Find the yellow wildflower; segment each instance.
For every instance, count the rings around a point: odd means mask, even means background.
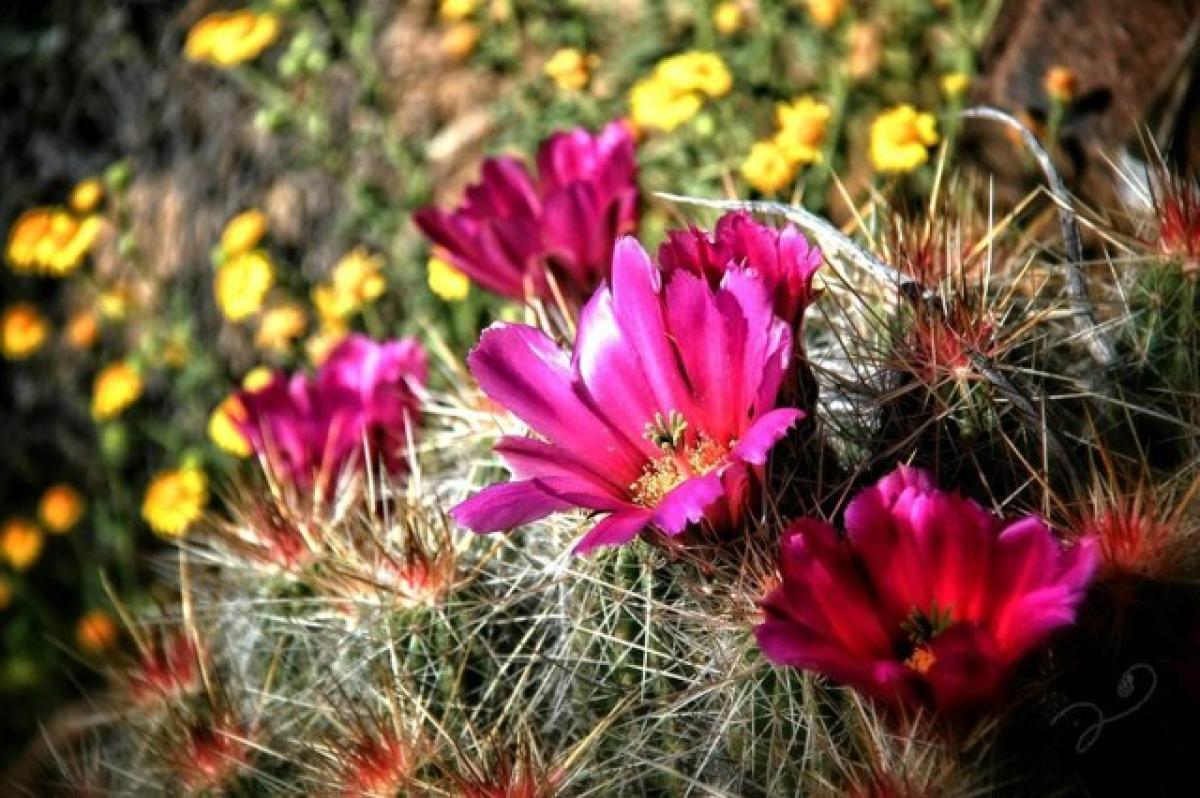
[[[452,60],[460,61],[468,57],[474,50],[480,36],[480,30],[478,26],[468,22],[461,22],[453,25],[443,33],[440,44],[442,52]]]
[[[325,327],[308,338],[305,345],[308,357],[312,365],[319,367],[327,358],[332,351],[345,337],[347,333],[344,328],[330,327]]]
[[[956,98],[963,94],[970,87],[971,77],[965,72],[956,71],[943,75],[941,79],[941,88],[944,94],[949,98]]]
[[[141,374],[126,362],[117,362],[105,367],[97,376],[94,382],[91,408],[93,417],[98,420],[109,420],[117,417],[140,397],[143,389]]]
[[[267,230],[267,220],[262,211],[255,209],[250,209],[236,215],[227,223],[221,235],[220,246],[226,256],[231,257],[248,252],[258,244]]]
[[[761,141],[754,144],[749,154],[740,167],[742,175],[751,186],[764,194],[774,194],[790,185],[795,176],[795,168],[783,151],[772,141]]]
[[[369,255],[365,249],[359,247],[344,255],[333,268],[332,277],[332,286],[336,293],[345,300],[353,310],[357,310],[381,296],[386,287],[386,279],[382,273],[382,257]]]
[[[102,181],[96,177],[90,177],[78,183],[73,189],[69,197],[68,204],[73,211],[79,214],[88,214],[97,208],[104,196],[104,189]]]
[[[438,12],[439,16],[443,21],[452,22],[459,22],[471,16],[477,9],[479,0],[441,0]]]
[[[833,112],[829,106],[808,96],[803,96],[790,103],[780,103],[776,108],[778,132],[774,140],[776,146],[793,165],[801,165],[819,162],[822,157],[821,149],[824,143],[827,126]]]
[[[297,303],[286,303],[267,309],[260,318],[254,344],[259,348],[270,351],[285,352],[289,349],[294,339],[304,334],[307,328],[308,320],[304,308]]]
[[[1078,89],[1078,79],[1075,73],[1068,67],[1057,65],[1047,70],[1043,83],[1044,88],[1048,96],[1057,103],[1068,103],[1073,99]]]
[[[36,526],[24,518],[15,517],[7,520],[0,530],[0,559],[8,563],[14,570],[23,571],[32,566],[40,556],[44,542],[44,536]]]
[[[185,467],[180,469],[161,471],[152,480],[146,490],[142,505],[142,516],[154,532],[160,536],[173,538],[182,536],[202,515],[208,498],[207,481],[203,471],[193,467]]]
[[[898,173],[909,172],[928,161],[928,147],[935,145],[939,139],[936,129],[936,120],[931,114],[918,112],[913,106],[905,104],[880,114],[872,124],[870,134],[870,159],[876,171]]]
[[[655,70],[655,76],[668,85],[680,91],[698,91],[710,97],[718,97],[727,94],[732,86],[732,77],[720,56],[715,53],[703,51],[690,51],[672,56],[660,61]]]
[[[70,347],[79,350],[87,349],[94,345],[99,335],[99,321],[95,312],[89,309],[81,309],[72,314],[68,319],[64,329],[64,336],[67,343]]]
[[[52,208],[38,207],[27,210],[15,221],[10,229],[6,249],[6,257],[16,271],[27,271],[36,270],[38,266],[37,252],[39,243],[49,232],[54,212]]]
[[[238,422],[246,420],[246,410],[236,395],[229,395],[211,413],[207,428],[210,439],[221,449],[239,457],[247,457],[251,452],[251,445],[239,428]]]
[[[231,321],[241,321],[258,311],[274,281],[274,271],[269,257],[262,250],[253,250],[230,258],[218,267],[214,283],[214,291],[219,305],[223,313]]]
[[[110,615],[103,610],[95,609],[87,612],[78,621],[76,627],[76,642],[80,649],[93,654],[100,653],[109,649],[117,642],[119,634],[116,624]]]
[[[242,380],[242,389],[249,391],[255,391],[267,385],[272,380],[272,372],[267,366],[257,366],[245,374]]]
[[[84,256],[90,249],[104,226],[99,216],[77,217],[64,210],[47,208],[34,208],[21,215],[10,230],[6,253],[8,260],[16,271],[35,272],[57,277],[66,275],[78,268]]]
[[[98,302],[101,314],[105,318],[117,320],[124,318],[127,312],[132,297],[132,293],[127,285],[115,285],[101,292],[98,298]]]
[[[451,302],[461,301],[466,298],[469,292],[470,282],[468,277],[445,260],[436,256],[429,258],[427,266],[429,288],[433,293],[444,301]]]
[[[825,29],[831,28],[838,21],[845,7],[846,0],[807,0],[808,14],[816,26]]]
[[[225,12],[217,12],[204,17],[191,27],[186,38],[184,52],[188,60],[207,63],[219,67],[231,67],[254,59],[278,38],[280,27],[279,18],[273,14],[255,12],[247,9]]]
[[[39,519],[48,531],[55,533],[65,533],[75,526],[83,516],[87,504],[79,492],[68,484],[56,484],[45,491],[40,500],[38,510]]]
[[[713,24],[718,33],[728,36],[738,32],[742,29],[745,23],[745,14],[740,4],[731,0],[719,3],[715,8],[712,17]]]
[[[652,128],[664,131],[672,131],[693,118],[699,111],[702,106],[702,99],[698,94],[679,90],[652,76],[635,83],[630,93],[630,117],[637,128]]]
[[[7,307],[0,318],[0,348],[5,358],[16,360],[30,357],[42,347],[49,332],[49,323],[32,303],[22,302]]]
[[[543,67],[544,74],[553,80],[557,87],[563,91],[578,91],[584,88],[588,82],[591,68],[595,62],[595,58],[587,55],[577,48],[561,48],[555,52]]]

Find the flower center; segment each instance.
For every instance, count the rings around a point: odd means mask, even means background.
[[[954,622],[952,607],[939,607],[935,601],[928,612],[914,607],[905,621],[900,625],[907,638],[902,649],[907,651],[904,661],[905,666],[919,674],[924,675],[936,664],[937,658],[932,649],[931,644],[936,637],[948,629]]]
[[[688,478],[705,474],[722,464],[729,453],[729,447],[716,442],[704,433],[700,433],[692,444],[686,443],[685,435],[687,423],[677,411],[671,411],[666,418],[657,413],[654,423],[647,424],[644,436],[658,447],[664,454],[646,462],[640,477],[628,487],[634,502],[645,507],[654,507],[669,493]]]
[[[933,666],[937,660],[936,656],[928,646],[921,646],[914,649],[911,655],[906,659],[904,664],[912,670],[922,675],[926,674]]]

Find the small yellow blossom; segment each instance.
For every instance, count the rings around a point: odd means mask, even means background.
[[[236,215],[227,223],[221,235],[220,244],[221,249],[227,257],[233,257],[250,251],[260,242],[267,230],[267,219],[262,211],[255,209],[250,209]]]
[[[352,309],[357,310],[381,296],[386,288],[386,279],[382,272],[382,257],[369,255],[365,249],[359,247],[344,255],[335,265],[332,272],[332,285],[336,293],[347,301]]]
[[[246,410],[236,395],[230,395],[219,404],[211,413],[207,428],[210,439],[221,449],[238,457],[247,457],[251,452],[251,445],[239,428],[238,423],[246,419]]]
[[[1069,103],[1076,95],[1078,88],[1078,77],[1069,67],[1058,65],[1047,70],[1043,83],[1044,88],[1048,96],[1057,103]]]
[[[70,347],[77,350],[84,350],[93,346],[99,337],[99,321],[95,312],[89,309],[81,309],[72,314],[68,319],[64,329],[64,338]]]
[[[40,500],[38,508],[39,519],[47,530],[54,533],[65,533],[75,526],[83,516],[86,508],[86,503],[82,495],[68,484],[56,484],[45,491]]]
[[[116,320],[123,319],[127,314],[132,297],[132,293],[127,285],[115,285],[101,292],[98,298],[98,302],[101,314],[104,318]]]
[[[262,250],[254,250],[230,258],[218,267],[214,283],[214,291],[219,305],[226,318],[234,322],[243,320],[260,310],[264,300],[274,281],[274,271],[269,257]]]
[[[33,565],[40,556],[44,542],[44,535],[35,525],[23,518],[16,517],[8,519],[0,530],[0,558],[16,571],[24,571]]]
[[[98,216],[77,217],[65,210],[48,208],[34,208],[22,214],[10,229],[6,252],[9,261],[15,271],[40,273],[55,277],[64,276],[76,270],[102,230],[103,222]]]
[[[303,307],[298,304],[289,302],[269,308],[261,316],[255,338],[255,346],[266,351],[285,352],[291,347],[293,341],[306,331],[308,323],[307,315]]]
[[[433,293],[444,301],[451,302],[461,301],[466,298],[469,292],[470,282],[468,277],[441,257],[434,256],[429,259],[427,266],[429,288]]]
[[[333,327],[324,327],[307,339],[305,346],[308,357],[313,366],[319,367],[327,358],[332,351],[346,336],[346,329]]]
[[[587,55],[577,48],[561,48],[555,52],[543,67],[544,74],[553,80],[557,87],[563,91],[578,91],[583,89],[588,83],[590,72],[596,61],[595,57]]]
[[[701,109],[703,101],[697,93],[688,91],[681,91],[652,76],[635,83],[630,93],[630,118],[637,128],[652,128],[668,132],[674,130],[694,117]]]
[[[459,22],[448,28],[442,35],[440,46],[443,53],[453,60],[458,61],[466,59],[474,50],[480,36],[480,30],[478,26],[468,22]]]
[[[833,112],[828,105],[808,96],[803,96],[789,103],[780,103],[776,108],[778,132],[774,140],[776,146],[793,165],[805,165],[820,161],[828,124]]]
[[[79,214],[88,214],[95,210],[103,199],[104,195],[103,181],[96,177],[92,177],[79,182],[73,189],[68,200],[69,208]]]
[[[870,134],[870,159],[876,171],[897,173],[910,172],[928,161],[928,148],[936,144],[939,139],[936,129],[936,120],[931,114],[918,112],[913,106],[905,104],[880,114],[872,124]]]
[[[780,148],[773,141],[761,141],[754,144],[749,154],[741,166],[741,174],[752,187],[765,194],[775,194],[790,185],[795,175],[795,169],[792,163]]]
[[[724,62],[716,53],[701,51],[690,51],[665,58],[656,66],[655,76],[668,85],[680,91],[698,91],[710,97],[719,97],[728,93],[732,86],[732,77]]]
[[[10,229],[6,249],[6,257],[14,269],[20,271],[36,270],[38,263],[36,255],[39,243],[49,232],[54,212],[52,208],[38,207],[27,210],[15,221]]]
[[[717,4],[713,12],[712,19],[714,27],[721,35],[729,36],[738,32],[745,26],[745,13],[740,4],[731,0]]]
[[[217,67],[231,67],[254,59],[277,39],[280,31],[280,21],[274,14],[254,12],[248,9],[231,11],[213,13],[199,20],[188,32],[185,43],[184,52],[187,59],[196,62],[204,62]]]
[[[807,0],[807,5],[810,18],[820,28],[827,29],[836,24],[842,13],[846,4],[846,0]]]
[[[111,616],[103,610],[95,609],[87,612],[78,621],[76,627],[76,642],[80,649],[93,654],[101,653],[111,648],[118,641],[119,631],[116,624]]]
[[[956,72],[944,74],[941,79],[941,87],[943,92],[947,97],[952,99],[960,96],[967,91],[971,83],[971,78],[966,72]]]
[[[192,467],[159,472],[152,480],[146,490],[142,505],[142,516],[154,532],[160,536],[174,538],[182,536],[202,515],[208,499],[207,481],[203,471]]]
[[[476,10],[480,0],[441,0],[438,12],[439,16],[443,21],[450,22],[459,22],[464,20],[471,16]]]
[[[37,352],[43,345],[49,333],[49,323],[33,304],[23,302],[7,307],[0,318],[0,348],[5,358],[14,360],[28,358]]]
[[[142,378],[136,369],[124,362],[117,362],[106,367],[95,377],[91,409],[93,417],[98,420],[110,420],[117,417],[140,397],[143,389]]]
[[[242,389],[249,391],[255,391],[267,385],[272,380],[272,372],[267,366],[257,366],[245,374],[242,380]]]

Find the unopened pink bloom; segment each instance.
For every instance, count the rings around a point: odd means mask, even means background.
[[[275,374],[266,385],[256,390],[240,392],[237,396],[247,413],[237,424],[258,454],[265,457],[276,476],[299,487],[322,484],[348,466],[362,467],[364,450],[392,473],[404,471],[407,432],[420,410],[416,390],[425,383],[427,370],[425,351],[415,339],[408,338],[380,344],[362,335],[350,335],[333,350],[314,376]]]
[[[1042,520],[1032,515],[1007,523],[970,500],[937,489],[928,473],[902,466],[859,495],[846,508],[844,537],[826,523],[806,518],[794,523],[783,542],[780,567],[783,582],[763,600],[765,620],[755,631],[761,649],[771,662],[817,671],[896,706],[927,707],[951,714],[980,708],[995,697],[1016,663],[1058,628],[1071,624],[1098,562],[1094,539],[1085,539],[1065,550]]]
[[[791,327],[772,312],[772,299],[761,277],[746,269],[729,269],[715,288],[707,280],[684,270],[660,271],[634,239],[626,237],[616,244],[611,284],[596,292],[581,314],[573,355],[563,352],[544,333],[525,325],[499,324],[487,330],[467,361],[485,394],[525,422],[538,438],[505,436],[495,448],[518,479],[489,487],[451,511],[457,521],[479,533],[505,530],[575,506],[607,515],[576,544],[575,551],[625,543],[650,526],[674,536],[701,520],[722,528],[740,516],[770,449],[804,413],[797,408],[776,408],[776,398],[792,352]]]
[[[788,224],[781,230],[758,223],[747,212],[730,212],[719,218],[712,236],[696,227],[668,232],[666,241],[660,246],[659,260],[664,269],[683,269],[704,276],[714,285],[718,284],[728,269],[733,268],[751,268],[761,276],[773,298],[775,312],[799,330],[805,308],[813,301],[812,278],[822,264],[822,254],[794,225]]]
[[[510,157],[491,158],[483,164],[481,181],[467,188],[463,203],[451,213],[430,207],[416,212],[414,221],[429,239],[444,250],[453,266],[490,291],[517,299],[553,297],[546,275],[549,271],[565,298],[582,303],[606,276],[616,239],[637,229],[636,165],[633,140],[625,125],[615,121],[595,135],[581,128],[555,133],[542,144],[537,155],[537,178],[533,177],[522,163]]]

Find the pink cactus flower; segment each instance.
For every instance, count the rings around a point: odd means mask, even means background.
[[[537,178],[533,177],[522,163],[508,156],[489,159],[483,164],[481,181],[467,188],[463,204],[450,213],[432,207],[418,211],[413,219],[426,236],[446,253],[451,263],[479,285],[498,294],[521,300],[533,297],[554,298],[546,273],[551,274],[564,298],[580,305],[606,277],[614,245],[619,236],[636,231],[638,198],[634,142],[624,123],[612,122],[595,136],[582,128],[555,133],[542,144],[537,155]]]
[[[762,278],[748,269],[730,268],[716,286],[686,270],[660,271],[633,237],[617,243],[611,285],[600,289],[582,310],[573,355],[562,351],[544,333],[525,325],[497,324],[486,331],[467,363],[486,395],[525,422],[538,437],[505,436],[495,447],[517,479],[489,487],[452,510],[456,521],[480,533],[505,530],[577,506],[606,516],[575,545],[576,552],[625,543],[649,527],[673,536],[702,521],[723,530],[741,515],[770,450],[804,414],[800,409],[776,407],[777,395],[792,353],[791,327],[772,312],[772,298]]]
[[[1065,549],[1042,520],[1033,515],[1006,523],[972,501],[938,489],[928,473],[903,466],[857,496],[846,509],[844,537],[824,522],[803,518],[790,528],[781,547],[781,584],[762,601],[766,620],[754,630],[760,647],[770,662],[817,671],[899,708],[927,707],[951,716],[982,708],[996,696],[1017,662],[1059,628],[1073,623],[1099,559],[1094,539],[1085,539]]]
[[[298,487],[325,486],[346,467],[363,467],[365,451],[391,474],[405,471],[408,428],[416,421],[419,411],[417,391],[426,381],[427,369],[425,351],[415,339],[409,338],[379,344],[362,335],[351,335],[337,346],[314,376],[275,374],[266,385],[256,390],[239,392],[238,399],[247,412],[238,427],[279,479]]]

